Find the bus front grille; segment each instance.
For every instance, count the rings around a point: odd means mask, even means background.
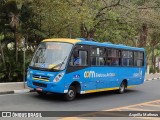
[[[40,80],[44,81],[49,82],[50,77],[46,76],[37,75],[33,75],[32,78],[34,80]]]
[[[47,86],[47,84],[35,82],[33,82],[33,85],[40,87],[42,87],[46,88]]]

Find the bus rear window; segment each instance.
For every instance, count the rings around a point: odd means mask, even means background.
[[[134,66],[138,66],[139,67],[144,65],[143,60],[144,62],[143,58],[144,54],[143,56],[143,52],[134,52]]]

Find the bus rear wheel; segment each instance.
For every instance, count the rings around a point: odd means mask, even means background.
[[[71,86],[70,86],[67,93],[65,94],[64,95],[64,99],[67,101],[71,101],[75,99],[77,92],[76,94],[76,90],[75,87]]]
[[[124,93],[126,88],[126,82],[123,81],[120,86],[118,92],[120,94]]]

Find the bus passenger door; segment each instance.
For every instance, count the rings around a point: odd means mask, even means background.
[[[69,64],[67,69],[67,73],[69,73],[69,76],[66,78],[65,85],[68,86],[73,82],[76,81],[80,83],[81,88],[81,92],[86,92],[91,90],[95,90],[96,88],[96,84],[91,78],[90,74],[89,57],[89,46],[85,45],[76,45],[72,52],[71,57],[69,61]]]
[[[90,68],[88,70],[87,68],[85,72],[84,70],[84,81],[85,79],[84,85],[84,89],[86,92],[94,90],[96,90],[97,85],[96,80],[92,78],[93,73],[92,72]]]

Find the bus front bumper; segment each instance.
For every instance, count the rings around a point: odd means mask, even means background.
[[[27,80],[27,86],[34,89],[34,90],[47,92],[60,93],[64,93],[64,91],[65,91],[61,85],[53,83],[54,82],[47,82],[36,80]]]

